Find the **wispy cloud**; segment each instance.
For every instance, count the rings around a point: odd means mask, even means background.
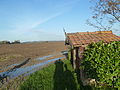
[[[51,32],[50,35],[51,36],[53,35],[54,36],[58,36],[57,34],[55,35],[54,33],[52,34],[52,32],[52,31],[45,32],[47,31],[43,31],[40,27],[39,29],[37,27],[38,27],[43,24],[63,14],[70,10],[78,1],[81,1],[79,0],[73,0],[75,1],[71,0],[62,0],[62,2],[60,1],[62,3],[58,4],[60,3],[55,4],[57,5],[51,6],[50,10],[48,7],[48,13],[47,10],[45,14],[44,12],[45,16],[43,17],[41,17],[41,12],[43,15],[43,11],[42,13],[40,10],[38,15],[34,15],[32,18],[32,20],[28,21],[30,20],[25,20],[27,19],[23,16],[22,20],[20,20],[22,22],[19,22],[20,21],[13,23],[12,27],[14,27],[14,29],[10,30],[8,30],[10,31],[6,33],[10,33],[8,34],[13,35],[13,39],[15,37],[23,38],[23,40],[26,36],[26,38],[29,37],[34,38],[32,37],[33,35],[35,39],[40,37],[40,35],[43,36],[42,34],[47,35],[49,35],[49,34],[48,32],[50,32]],[[38,29],[38,31],[40,31],[38,35],[38,33],[36,33],[36,28]],[[36,18],[37,17],[38,19],[35,20],[34,17]],[[19,15],[18,18],[16,15],[16,19],[17,18],[19,19]],[[52,13],[50,12],[49,11],[49,10],[53,12]],[[40,19],[38,18],[40,17]]]
[[[46,18],[41,21],[41,20],[34,23],[30,26],[30,29],[32,29],[40,25],[41,24],[42,24],[58,16],[62,15],[63,12],[58,12],[60,13],[56,13],[51,16],[50,16]]]
[[[60,11],[59,11],[51,16],[48,17],[41,21],[41,20],[34,23],[30,26],[30,29],[34,28],[40,25],[41,24],[42,24],[50,20],[55,18],[56,17],[61,15],[71,8],[73,7],[73,5],[79,1],[81,0],[73,0],[75,1],[71,0],[73,1],[68,1],[67,3],[63,3],[63,4],[59,6],[62,6],[58,8],[64,8],[64,10]],[[57,8],[56,6],[55,8]],[[68,6],[69,6],[69,7],[68,8]]]
[[[41,25],[41,24],[45,23],[50,20],[54,19],[54,18],[63,14],[71,9],[74,5],[76,3],[81,0],[76,0],[72,1],[74,0],[68,0],[70,1],[66,0],[66,2],[62,2],[62,3],[55,6],[55,7],[53,5],[53,8],[55,8],[59,11],[57,11],[50,15],[47,15],[45,18],[36,20],[31,22],[29,22],[23,21],[27,23],[20,24],[22,25],[16,25],[15,23],[16,27],[17,28],[15,28],[17,32],[19,30],[26,31],[36,28],[36,27]]]
[[[38,20],[29,24],[29,23],[22,26],[22,25],[17,27],[17,25],[15,29],[10,31],[11,33],[15,35],[16,34],[17,35],[21,35],[25,33],[33,32],[34,30],[33,29],[46,22],[62,14],[64,12],[58,12],[60,13],[56,13],[50,16],[45,18],[42,20]]]

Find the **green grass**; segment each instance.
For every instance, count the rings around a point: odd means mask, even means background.
[[[63,61],[56,61],[55,64],[52,64],[47,67],[42,69],[43,70],[38,71],[31,75],[30,75],[28,79],[20,85],[20,90],[88,90],[87,88],[82,86],[78,75],[77,72],[76,74],[72,66],[71,65],[69,60],[65,60]]]
[[[26,81],[25,81],[19,86],[19,90],[112,90],[112,89],[105,87],[97,88],[90,86],[83,86],[80,79],[80,75],[79,70],[77,70],[75,71],[72,66],[70,62],[70,60],[64,60],[62,61],[56,61],[55,63],[48,66],[32,74],[28,77],[27,77]]]

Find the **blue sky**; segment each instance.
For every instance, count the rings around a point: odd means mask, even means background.
[[[63,26],[65,28],[66,32],[76,32],[91,31],[95,31],[95,29],[85,24],[87,19],[91,16],[91,12],[89,8],[91,5],[92,4],[88,1],[90,0],[0,0],[0,40],[8,40],[12,41],[16,40],[27,41],[39,41],[58,40],[64,40]]]

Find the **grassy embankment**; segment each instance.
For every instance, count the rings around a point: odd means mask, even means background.
[[[70,62],[70,60],[60,60],[62,61],[57,61],[53,64],[52,64],[47,67],[46,67],[41,70],[34,73],[29,76],[26,81],[23,82],[19,87],[20,90],[113,90],[111,89],[106,87],[96,88],[92,86],[83,86],[80,79],[80,74],[79,72],[74,70]]]
[[[30,76],[26,81],[21,84],[19,89],[22,90],[88,90],[88,87],[83,87],[81,84],[80,79],[78,74],[76,73],[75,72],[72,66],[71,65],[69,60],[65,60],[63,61],[56,61],[55,64],[52,64],[47,67],[42,69],[43,70],[38,71],[31,75]],[[90,87],[89,88],[90,90]]]

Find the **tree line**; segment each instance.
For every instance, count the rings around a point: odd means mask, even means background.
[[[20,40],[16,40],[12,42],[6,40],[4,41],[0,41],[0,44],[20,44],[21,43]]]

